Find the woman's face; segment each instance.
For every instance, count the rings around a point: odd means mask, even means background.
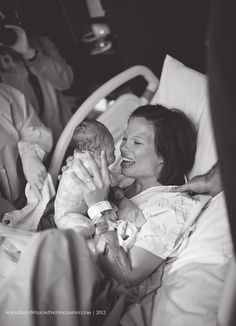
[[[157,154],[155,150],[155,134],[153,125],[143,117],[133,117],[129,122],[126,130],[120,147],[121,153],[122,158],[121,169],[122,174],[127,176],[132,177],[141,182],[148,179],[154,180],[153,179],[157,180],[163,164],[163,159],[159,156]]]

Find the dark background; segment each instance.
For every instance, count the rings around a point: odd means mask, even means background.
[[[34,34],[46,35],[50,37],[58,47],[60,51],[74,69],[76,76],[76,83],[79,88],[83,82],[102,83],[126,68],[136,64],[148,65],[159,78],[164,58],[167,53],[189,66],[201,72],[206,72],[205,56],[207,24],[210,4],[210,0],[180,0],[176,1],[170,0],[101,0],[106,16],[104,17],[90,18],[85,0],[18,0],[25,14],[25,19],[28,30]],[[113,49],[105,54],[94,56],[89,56],[81,41],[81,37],[91,29],[91,25],[96,20],[108,23],[113,35]]]

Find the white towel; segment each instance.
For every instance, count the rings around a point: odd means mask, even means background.
[[[46,206],[48,202],[55,194],[55,189],[53,183],[52,178],[50,174],[48,174],[46,179],[41,193],[42,195],[42,199],[38,200],[31,188],[28,182],[25,189],[27,201],[27,205],[20,210],[16,210],[9,212],[4,215],[2,223],[10,227],[25,230],[32,231],[36,231],[38,224]]]

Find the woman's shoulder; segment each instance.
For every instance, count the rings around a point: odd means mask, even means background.
[[[173,190],[176,186],[171,185],[163,186],[165,185],[160,185],[158,186],[154,186],[144,190],[132,198],[133,199],[139,198],[141,199],[146,198],[150,198],[150,200],[152,200],[161,199],[159,200],[165,199],[169,201],[167,202],[181,202],[179,203],[187,202],[195,204],[203,202],[205,203],[205,200],[198,196],[190,196],[190,195],[186,193],[173,191]],[[206,197],[209,198],[209,196]]]
[[[135,196],[132,197],[132,200],[141,202],[143,201],[151,203],[152,202],[158,202],[164,200],[166,200],[171,203],[174,200],[180,196],[176,193],[172,192],[173,186],[164,186],[160,185],[162,186],[154,186],[144,190]]]
[[[141,246],[147,250],[151,251],[156,255],[158,247],[158,255],[164,259],[173,254],[174,250],[177,248],[176,244],[180,245],[188,235],[193,225],[205,206],[207,200],[202,200],[198,198],[194,198],[186,194],[172,191],[173,186],[161,186],[159,187],[153,187],[148,189],[141,193],[133,199],[142,211],[142,212],[147,222],[141,227],[137,240],[136,245]]]
[[[132,199],[146,215],[154,217],[160,215],[160,212],[173,212],[177,216],[185,221],[189,219],[189,217],[194,218],[193,216],[197,216],[202,209],[205,205],[205,201],[199,200],[199,198],[194,198],[186,194],[178,192],[172,192],[173,186],[156,186],[147,189],[141,193],[134,197]]]

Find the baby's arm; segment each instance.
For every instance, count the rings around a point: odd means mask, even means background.
[[[113,231],[109,232],[105,232],[101,234],[96,235],[94,243],[95,245],[95,250],[99,264],[103,271],[110,277],[114,278],[126,286],[130,286],[135,285],[142,281],[152,273],[155,269],[161,265],[163,259],[144,249],[136,246],[135,245],[130,249],[128,255],[124,250],[119,244],[117,232]]]

